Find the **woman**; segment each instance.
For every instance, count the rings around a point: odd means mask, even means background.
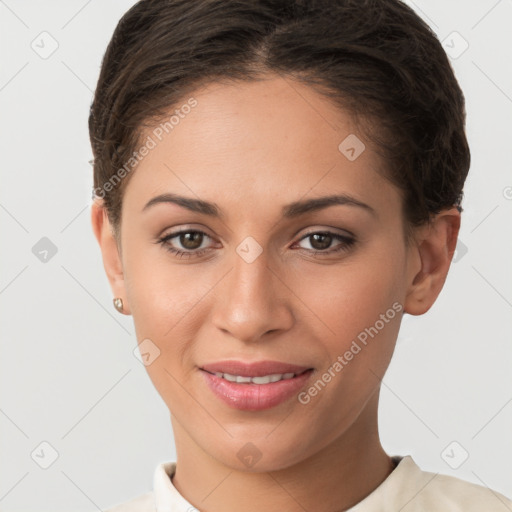
[[[431,308],[443,287],[457,242],[464,184],[471,160],[465,133],[464,98],[440,42],[411,9],[397,0],[301,0],[171,1],[142,0],[120,20],[105,54],[89,120],[94,159],[94,203],[91,217],[118,312],[133,316],[142,361],[170,413],[178,459],[157,466],[153,491],[110,509],[115,512],[146,510],[262,511],[498,510],[510,500],[487,489],[455,478],[422,471],[411,458],[386,454],[379,439],[377,416],[380,385],[393,353],[403,314],[422,315]]]

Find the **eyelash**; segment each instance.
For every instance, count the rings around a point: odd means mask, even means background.
[[[177,232],[169,234],[159,239],[155,242],[161,244],[166,250],[180,258],[187,257],[187,258],[200,256],[207,252],[209,248],[198,250],[193,250],[185,251],[174,248],[169,244],[169,240],[178,237],[182,234],[195,233],[199,233],[209,238],[212,238],[201,230],[182,230]],[[303,236],[298,242],[317,234],[326,235],[330,236],[334,239],[343,242],[337,248],[325,250],[318,250],[302,249],[310,253],[323,255],[327,255],[343,251],[344,252],[348,251],[357,241],[353,238],[328,231],[314,231]]]

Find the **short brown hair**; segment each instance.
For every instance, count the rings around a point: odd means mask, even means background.
[[[89,119],[89,129],[94,158],[94,191],[101,191],[109,218],[116,232],[120,224],[122,195],[130,176],[125,177],[113,186],[105,187],[138,147],[143,129],[155,123],[198,87],[216,81],[256,80],[268,73],[275,73],[306,83],[325,95],[365,126],[365,134],[384,159],[386,177],[403,192],[403,214],[408,234],[411,227],[423,224],[442,209],[460,205],[470,162],[470,153],[465,133],[465,100],[446,54],[432,30],[413,10],[399,0],[141,0],[128,10],[118,23],[104,56]]]

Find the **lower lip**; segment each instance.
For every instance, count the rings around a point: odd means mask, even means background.
[[[216,396],[229,406],[237,409],[255,411],[267,409],[277,406],[299,392],[311,375],[312,370],[308,370],[301,374],[292,378],[266,384],[257,384],[251,383],[245,384],[232,382],[202,370],[201,371],[205,378],[208,385]]]

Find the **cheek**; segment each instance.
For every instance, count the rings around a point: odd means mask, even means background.
[[[168,329],[172,324],[173,320],[177,321],[199,298],[204,287],[201,278],[196,271],[191,271],[192,267],[185,264],[181,265],[172,260],[173,256],[159,245],[145,240],[139,243],[132,239],[126,242],[124,265],[126,290],[134,320],[140,322],[144,320],[152,325],[152,330],[157,331],[158,324],[165,323]]]
[[[164,250],[160,249],[163,255],[155,252],[150,256],[134,247],[125,263],[126,289],[138,342],[148,339],[159,349],[159,356],[145,368],[155,387],[169,407],[186,407],[189,397],[175,379],[184,379],[183,371],[192,367],[189,346],[191,337],[201,324],[200,314],[202,310],[198,305],[208,289],[202,278],[192,271],[192,266],[171,264]]]
[[[316,292],[308,295],[310,308],[316,311],[322,322],[315,322],[316,327],[313,337],[318,340],[324,350],[322,365],[316,379],[303,397],[303,403],[311,403],[318,413],[326,415],[325,421],[326,429],[333,428],[357,414],[377,388],[389,365],[395,346],[403,310],[399,289],[395,282],[393,272],[382,272],[376,268],[367,267],[362,271],[352,268],[350,272],[345,269],[322,287],[323,293]],[[316,288],[322,280],[317,274],[317,279],[308,280],[305,286]]]
[[[385,372],[393,353],[403,312],[403,284],[404,264],[403,255],[388,242],[379,250],[367,251],[358,258],[347,259],[345,263],[338,265],[312,267],[312,271],[296,282],[297,288],[293,288],[315,314],[317,318],[309,325],[314,327],[314,337],[321,341],[326,354],[324,371],[337,362],[336,368],[330,370],[338,377],[333,379],[334,384],[331,388],[332,400],[341,388],[355,399],[364,397],[376,385]]]
[[[325,332],[330,333],[339,339],[351,339],[361,331],[375,323],[396,301],[400,301],[402,297],[403,266],[399,255],[391,254],[386,257],[381,253],[379,258],[365,261],[363,259],[344,264],[327,266],[311,266],[308,272],[301,273],[301,278],[296,277],[291,287],[315,315],[319,321],[323,321]]]

